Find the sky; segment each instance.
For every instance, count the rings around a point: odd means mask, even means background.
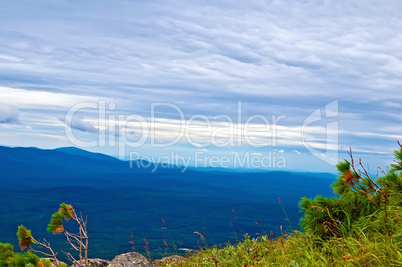
[[[73,146],[126,159],[144,159],[156,162],[201,167],[276,169],[334,172],[336,162],[348,157],[347,151],[352,148],[354,156],[362,159],[373,173],[376,166],[385,167],[393,160],[392,151],[398,147],[396,139],[402,140],[402,1],[352,1],[348,0],[326,1],[200,1],[75,1],[17,0],[0,2],[0,145],[15,147],[37,147],[45,149]]]

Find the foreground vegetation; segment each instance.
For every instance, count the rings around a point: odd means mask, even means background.
[[[395,151],[395,160],[388,170],[378,169],[378,174],[374,179],[359,159],[357,162],[350,151],[350,160],[345,160],[336,165],[340,174],[338,179],[332,186],[338,197],[328,198],[318,195],[315,199],[301,198],[300,207],[305,216],[300,220],[303,232],[295,231],[288,233],[283,232],[281,237],[272,240],[267,234],[254,239],[246,234],[242,242],[235,244],[228,243],[223,249],[216,246],[203,248],[182,258],[174,257],[175,261],[159,262],[159,266],[402,266],[402,146],[398,141],[399,149]],[[70,253],[65,253],[68,259],[80,266],[88,266],[87,248],[88,244],[88,235],[86,229],[86,219],[77,216],[72,206],[62,203],[58,212],[54,213],[48,226],[48,231],[57,234],[64,233],[68,242],[76,253],[75,257]],[[21,251],[29,247],[30,251],[23,253],[14,253],[12,245],[0,243],[0,267],[29,266],[50,266],[50,261],[39,258],[33,251],[54,259],[55,266],[67,266],[60,262],[46,240],[42,242],[33,238],[30,231],[21,225],[18,229],[17,235],[19,239]],[[74,234],[66,231],[63,226],[63,219],[68,220],[72,219],[79,225],[78,234]],[[50,252],[38,251],[36,247],[43,248]],[[203,239],[201,233],[195,232]]]
[[[228,244],[223,248],[214,247],[210,248],[205,248],[177,262],[160,263],[160,266],[402,266],[402,145],[398,142],[400,148],[394,152],[396,159],[387,171],[377,167],[379,174],[374,179],[360,160],[356,162],[350,150],[350,160],[345,160],[336,165],[340,175],[338,179],[332,186],[335,193],[340,197],[328,198],[318,196],[314,199],[303,198],[300,202],[300,207],[304,214],[300,222],[304,232],[294,231],[289,234],[284,234],[279,238],[271,240],[267,235],[254,239],[246,235],[244,241],[236,245]]]
[[[50,243],[44,239],[40,241],[34,238],[30,230],[21,224],[17,231],[17,235],[21,252],[28,248],[29,250],[24,253],[15,253],[14,248],[11,244],[7,243],[6,244],[0,243],[0,267],[21,267],[25,266],[38,267],[49,267],[53,266],[60,267],[67,267],[68,265],[58,259],[57,255],[58,253],[53,250]],[[64,252],[65,256],[76,266],[88,266],[88,257],[87,253],[88,244],[87,221],[82,215],[78,216],[75,211],[72,205],[61,203],[58,211],[53,214],[47,228],[48,232],[55,234],[64,234],[67,240],[67,242],[78,255],[78,260],[76,259],[77,255],[73,256],[71,252]],[[63,220],[68,221],[71,219],[77,223],[78,227],[78,233],[72,233],[66,230],[63,225]],[[46,257],[48,258],[40,258],[35,254],[33,252]]]
[[[402,266],[402,254],[401,247],[402,243],[399,237],[395,236],[388,236],[373,233],[369,236],[361,231],[352,234],[347,237],[337,238],[332,238],[328,240],[323,240],[311,234],[300,232],[296,232],[278,239],[271,240],[266,236],[256,239],[250,239],[247,235],[244,241],[236,245],[229,244],[224,248],[220,249],[216,247],[204,249],[180,261],[163,264],[159,266]]]

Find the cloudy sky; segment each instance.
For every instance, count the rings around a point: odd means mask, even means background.
[[[383,167],[392,161],[392,150],[398,147],[395,138],[402,139],[402,1],[391,1],[286,1],[86,1],[16,1],[0,2],[0,145],[50,148],[73,146],[127,158],[131,152],[140,157],[170,157],[174,154],[194,158],[195,152],[208,162],[207,157],[265,157],[272,167],[314,171],[334,171],[332,164],[346,155],[350,146],[357,156],[366,160],[372,170],[378,165]],[[287,162],[279,167],[275,160]]]

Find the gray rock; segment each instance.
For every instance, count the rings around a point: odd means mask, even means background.
[[[94,259],[89,259],[88,262],[89,260],[89,265],[87,266],[94,267],[105,267],[109,265],[110,263],[110,261],[102,259],[96,258]]]
[[[88,267],[107,267],[110,262],[110,261],[102,259],[96,258],[92,259],[88,259]],[[78,261],[74,263],[76,264],[71,265],[71,267],[78,267],[79,265],[79,261]]]
[[[138,253],[134,252],[129,252],[131,253],[127,253],[116,256],[108,265],[108,267],[153,267],[153,266],[145,257]]]
[[[156,260],[152,263],[154,263],[154,265],[158,266],[158,264],[162,264],[162,263],[166,264],[167,263],[180,262],[184,260],[185,259],[181,256],[175,255],[174,255],[167,257],[163,257],[162,259]]]

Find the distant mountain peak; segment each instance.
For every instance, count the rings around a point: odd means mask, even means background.
[[[64,147],[53,149],[56,151],[62,152],[68,154],[78,156],[82,156],[87,157],[92,159],[101,160],[119,161],[117,158],[107,155],[100,153],[92,152],[75,147],[69,146],[71,147]]]

